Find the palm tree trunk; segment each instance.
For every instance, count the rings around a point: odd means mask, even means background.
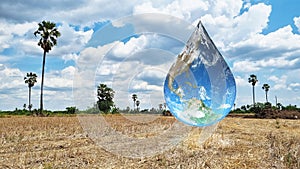
[[[255,108],[255,89],[253,84],[253,105]]]
[[[29,110],[31,113],[31,87],[29,87],[29,103],[28,108],[29,106]]]
[[[268,102],[267,91],[266,92],[266,102]]]
[[[39,116],[41,116],[43,113],[43,93],[44,79],[44,73],[45,65],[46,55],[46,51],[44,50],[43,58],[42,69],[42,75],[41,88],[40,103],[40,112]]]

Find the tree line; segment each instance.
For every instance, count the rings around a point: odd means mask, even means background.
[[[130,109],[130,106],[125,109],[120,109],[116,107],[113,100],[115,92],[114,90],[106,85],[101,83],[97,87],[97,96],[98,100],[96,105],[94,105],[94,107],[87,110],[88,113],[92,112],[94,113],[98,113],[98,112],[107,114],[110,113],[114,114],[117,113],[131,113],[129,114],[142,113],[160,114],[167,115],[171,115],[171,113],[167,110],[166,109],[166,104],[160,104],[158,105],[158,109],[153,108],[140,110],[140,106],[141,102],[138,99],[138,95],[134,93],[133,93],[131,97],[133,102],[133,109]],[[94,108],[97,107],[98,109]]]
[[[235,104],[234,106],[234,110],[231,111],[231,113],[254,113],[258,115],[259,115],[268,109],[270,112],[270,110],[287,111],[299,111],[300,113],[300,108],[297,108],[297,105],[293,105],[289,104],[290,105],[285,106],[280,103],[277,102],[277,96],[275,96],[276,100],[276,101],[275,105],[273,105],[269,102],[268,97],[268,93],[270,89],[270,85],[266,83],[265,82],[262,86],[262,90],[264,90],[265,94],[265,98],[266,102],[264,103],[256,102],[255,99],[255,87],[258,81],[257,77],[255,74],[251,74],[248,79],[248,81],[252,86],[252,105],[246,104],[248,105],[243,105],[239,108],[235,108]]]
[[[25,104],[24,103],[23,108],[19,109],[20,108],[15,108],[15,110],[7,111],[1,111],[0,109],[0,117],[7,117],[9,115],[18,115],[33,116],[31,115],[39,116],[40,111],[39,109],[35,109],[28,111],[30,110],[25,108],[27,108],[27,104]],[[53,111],[49,110],[44,110],[43,112],[43,116],[52,116],[69,115],[73,115],[78,112],[78,109],[75,107],[66,107],[66,109],[64,110],[57,110]]]

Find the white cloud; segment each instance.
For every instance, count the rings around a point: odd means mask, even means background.
[[[137,78],[143,80],[148,80],[153,82],[151,83],[157,83],[154,81],[158,81],[162,82],[162,80],[164,80],[166,76],[167,72],[165,69],[161,69],[156,67],[150,67],[148,68],[143,70],[143,72],[139,72],[141,73],[137,75]]]
[[[103,46],[99,46],[96,48],[92,47],[88,47],[81,51],[77,60],[76,59],[76,63],[77,67],[81,69],[80,71],[84,71],[88,69],[92,70],[95,72],[98,65],[98,63],[100,63],[108,52],[108,51],[112,49],[112,47],[116,46],[119,42],[112,42],[114,43],[107,44]]]
[[[2,20],[1,24],[0,31],[1,32],[5,34],[11,34],[19,36],[23,36],[29,32],[29,31],[34,30],[37,28],[37,22],[33,22],[17,23],[19,24],[4,22]]]
[[[299,45],[295,44],[296,41],[297,43],[300,39],[300,35],[294,34],[292,31],[292,27],[289,25],[288,25],[268,34],[264,38],[259,41],[256,41],[260,44],[265,47],[269,46],[272,48],[284,47],[288,49],[298,48],[299,50]],[[260,39],[255,39],[258,40]],[[258,36],[257,38],[259,38]]]
[[[51,88],[51,90],[65,89],[67,88],[71,89],[73,85],[73,79],[66,79],[62,77],[57,77],[51,76],[53,77],[47,77],[46,81],[48,82],[45,83],[45,87]]]
[[[141,61],[142,64],[149,65],[159,65],[168,62],[172,61],[175,57],[182,49],[184,45],[176,40],[170,38],[155,34],[145,34],[138,37],[134,37],[125,43],[123,42],[118,42],[112,49],[107,59],[110,60],[126,62],[127,61],[137,61],[135,60]]]
[[[23,40],[24,37],[29,36],[28,38],[31,36],[26,34],[31,34],[32,36],[30,37],[33,37],[33,33],[37,26],[37,24],[36,22],[28,23],[28,22],[17,24],[3,21],[1,22],[0,23],[0,52],[7,48],[9,48],[16,45],[20,45],[17,43],[19,40]]]
[[[118,74],[117,72],[121,70],[119,69],[124,69],[124,66],[126,66],[121,64],[123,63],[120,63],[112,61],[105,60],[99,64],[99,65],[96,70],[96,76],[109,76],[113,77]],[[131,69],[125,69],[128,71]],[[119,66],[122,65],[122,68]]]
[[[62,77],[67,78],[73,79],[74,74],[76,70],[77,69],[73,66],[69,66],[69,67],[64,68],[61,72]]]
[[[26,86],[23,79],[24,79],[24,75],[19,69],[13,68],[9,68],[3,64],[0,64],[1,69],[0,70],[0,90],[4,91],[6,90],[15,89],[22,85]],[[12,92],[11,90],[10,92]]]
[[[116,1],[102,0],[100,1],[88,1],[84,3],[84,5],[77,6],[76,8],[70,10],[64,11],[62,10],[57,12],[52,15],[58,19],[63,19],[63,20],[67,19],[67,21],[71,23],[84,25],[88,26],[92,25],[94,21],[99,21],[115,19],[121,17],[126,16],[131,14],[132,8],[135,4],[140,2],[135,0],[129,1]],[[84,14],[84,17],[81,16]]]
[[[220,105],[221,106],[217,109],[227,109],[231,107],[231,105],[229,104],[224,104]]]
[[[271,58],[283,60],[292,57],[299,55],[300,46],[298,45],[300,41],[300,34],[294,34],[290,25],[279,29],[266,35],[260,34],[255,34],[250,38],[246,40],[231,44],[227,49],[228,55],[238,56],[241,58],[250,58],[255,59]],[[297,60],[292,59],[295,61]]]
[[[287,59],[283,57],[278,57],[280,58],[276,58],[264,59],[256,62],[257,65],[263,67],[280,68],[288,68],[286,69],[292,68],[298,64],[299,64],[300,59],[298,58],[293,59],[291,60],[287,60]]]
[[[135,33],[138,34],[147,34],[145,35],[151,37],[151,34],[164,35],[165,36],[174,39],[178,40],[180,42],[185,43],[188,39],[194,29],[194,26],[190,25],[192,24],[186,20],[175,17],[174,16],[157,13],[147,13],[145,14],[135,15],[123,18],[112,23],[113,26],[119,27],[129,25],[135,28]],[[153,41],[159,44],[154,37],[156,36],[154,35],[153,36]],[[153,44],[155,44],[150,41],[148,42]],[[164,42],[166,44],[167,44],[165,40]]]
[[[298,29],[299,34],[300,32],[300,16],[298,17],[296,17],[292,20],[294,20],[294,23]]]
[[[231,54],[236,50],[240,52],[237,48],[238,44],[248,40],[252,40],[254,35],[260,34],[267,25],[271,11],[271,6],[266,5],[262,3],[250,6],[244,13],[240,14],[240,10],[242,7],[243,1],[238,1],[236,2],[231,0],[229,1],[215,2],[213,7],[209,13],[204,14],[201,18],[202,22],[208,31],[208,32],[219,49],[220,50],[226,52],[230,56],[234,56],[237,54]]]
[[[207,11],[209,7],[209,6],[208,2],[199,1],[185,0],[174,0],[176,1],[171,1],[171,3],[165,4],[157,4],[159,3],[154,4],[151,2],[146,2],[139,5],[136,5],[133,10],[133,14],[150,13],[159,13],[171,15],[182,19],[187,19],[187,20],[191,19],[191,13],[194,11],[199,11],[197,12],[203,11]]]
[[[25,74],[18,69],[16,68],[11,68],[3,64],[0,64],[0,97],[1,109],[7,110],[11,110],[13,108],[24,106],[22,105],[27,102],[28,90],[27,84],[25,84],[24,79]]]
[[[238,72],[256,72],[263,69],[263,68],[276,69],[292,69],[298,65],[300,64],[300,59],[298,58],[293,59],[289,60],[287,58],[283,57],[279,57],[277,58],[273,58],[263,59],[255,61],[243,60],[245,61],[237,61],[233,63],[233,71]]]
[[[143,81],[136,81],[136,83],[134,83],[131,89],[132,90],[141,90],[150,91],[148,90],[155,91],[161,91],[161,86],[151,85],[150,86],[147,82]]]
[[[249,2],[248,2],[244,4],[244,9],[249,9],[251,7],[251,3]]]
[[[292,83],[288,85],[288,89],[290,90],[299,91],[300,89],[300,83],[296,82],[298,83]]]
[[[214,16],[220,16],[225,15],[231,18],[232,18],[238,14],[242,6],[243,1],[241,0],[231,0],[217,1],[211,0],[210,3],[211,10]]]
[[[58,28],[59,32],[60,30],[61,36],[58,38],[57,43],[58,43],[55,50],[52,50],[54,51],[49,54],[54,55],[65,57],[65,58],[71,55],[71,56],[79,52],[85,48],[83,47],[87,44],[91,37],[93,33],[93,30],[84,31],[80,30],[77,31],[75,30],[69,25],[65,22],[60,26]]]
[[[72,60],[76,61],[77,60],[79,56],[77,54],[73,53],[68,53],[70,54],[66,54],[62,56],[62,59],[66,62],[70,60]]]
[[[41,55],[42,50],[37,44],[40,37],[34,37],[33,33],[38,27],[38,22],[32,22],[28,23],[28,22],[21,24],[15,24],[11,23],[1,22],[0,31],[0,52],[7,48],[13,48],[17,53],[17,57],[21,57],[25,55]],[[76,53],[82,50],[93,34],[93,30],[85,31],[87,32],[81,31],[76,31],[72,28],[65,22],[57,28],[61,32],[62,36],[58,38],[58,43],[48,55],[49,56],[57,56],[66,58],[70,58],[71,53]]]
[[[249,84],[247,80],[247,77],[242,78],[241,76],[235,76],[236,85],[239,86],[248,86]]]
[[[275,83],[273,87],[272,88],[272,89],[277,90],[287,89],[288,88],[286,82],[287,84],[287,77],[288,76],[284,75],[280,77],[278,77],[274,75],[272,76],[271,76],[267,79],[274,82]]]
[[[238,61],[233,63],[233,71],[236,72],[256,72],[256,71],[260,70],[260,69],[257,64],[252,61],[244,60],[246,61]]]
[[[62,46],[69,45],[71,44],[69,43],[74,43],[74,40],[77,43],[83,44],[87,43],[90,39],[92,34],[93,34],[93,30],[84,31],[80,30],[76,31],[69,25],[65,22],[63,22],[61,26],[58,27],[58,29],[61,33],[61,37],[58,38],[60,38],[59,42],[60,42]]]
[[[73,80],[75,69],[75,67],[71,66],[70,66],[58,71],[53,71],[49,73],[45,74],[45,84],[44,84],[46,91],[55,91],[70,92],[73,86]],[[38,82],[41,80],[39,76],[38,78]],[[51,96],[54,97],[55,97],[55,95]]]
[[[145,35],[142,35],[137,38],[134,37],[132,38],[125,44],[123,42],[119,42],[114,48],[112,52],[116,57],[119,57],[124,58],[133,55],[138,52],[144,49],[148,42],[148,40]]]

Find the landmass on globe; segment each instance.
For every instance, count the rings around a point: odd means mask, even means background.
[[[191,100],[186,101],[184,110],[182,113],[178,113],[178,117],[184,120],[189,122],[192,125],[204,124],[208,124],[216,120],[222,116],[221,114],[217,114],[212,111],[212,109],[206,106],[205,105],[202,100],[200,100],[196,98],[189,99]]]
[[[209,36],[200,20],[198,25],[188,41],[183,51],[178,56],[176,61],[170,69],[165,81],[164,88],[164,92],[166,103],[172,114],[179,120],[189,125],[202,127],[214,124],[221,120],[228,114],[234,103],[236,92],[236,87],[234,78],[227,64]]]

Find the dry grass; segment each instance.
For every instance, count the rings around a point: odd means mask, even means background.
[[[111,153],[96,145],[83,131],[77,117],[12,117],[8,118],[0,118],[0,168],[108,168],[231,168],[300,168],[300,120],[264,119],[227,118],[220,122],[216,130],[210,138],[200,145],[198,141],[201,133],[201,129],[193,127],[186,139],[174,147],[160,154],[154,156],[142,158],[128,158],[119,156]],[[154,136],[170,128],[175,119],[168,117],[161,117],[153,121],[142,123],[133,122],[121,116],[106,116],[105,120],[111,125],[113,129],[131,137],[140,138],[146,138]]]

